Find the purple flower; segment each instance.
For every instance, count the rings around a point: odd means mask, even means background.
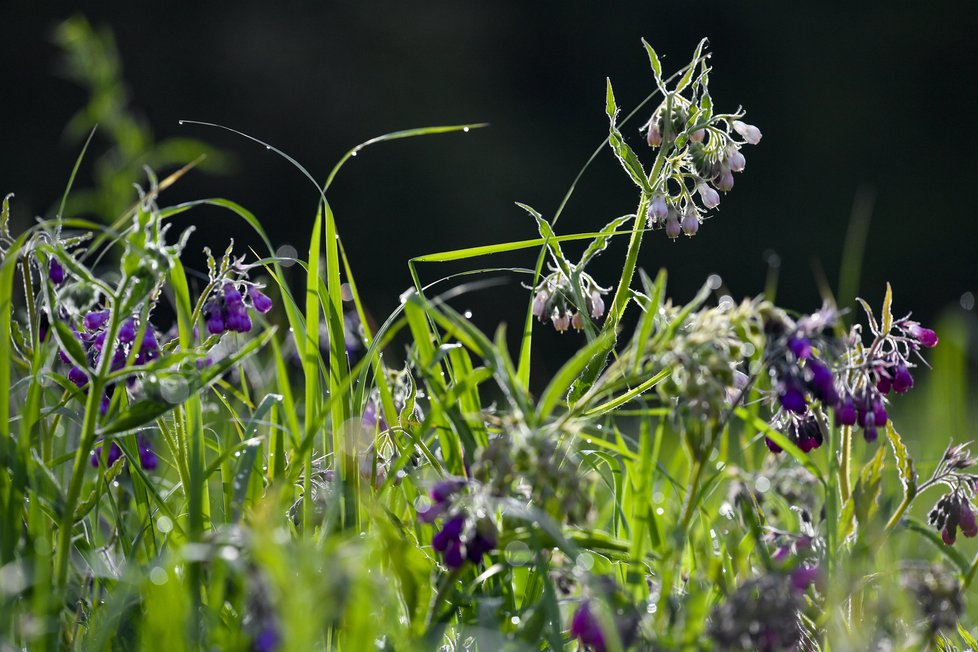
[[[687,211],[681,223],[681,227],[684,234],[690,237],[694,236],[697,232],[700,225],[698,216],[695,210]]]
[[[875,442],[878,437],[878,433],[877,428],[873,425],[868,425],[863,428],[863,438],[867,443],[871,443]]]
[[[241,294],[232,283],[226,283],[223,288],[225,304],[230,308],[237,308],[243,306],[243,299]]]
[[[946,545],[953,545],[956,539],[956,526],[952,524],[948,524],[942,529],[941,533],[941,537],[943,541]]]
[[[579,331],[584,328],[584,319],[580,312],[575,312],[571,318],[571,325],[574,329]]]
[[[657,222],[665,219],[668,214],[668,206],[665,199],[662,195],[656,195],[651,202],[648,211],[648,217],[651,223]]]
[[[598,620],[591,611],[589,601],[585,600],[579,606],[572,619],[570,630],[571,636],[580,640],[583,645],[591,647],[596,652],[605,652],[606,646],[603,633]]]
[[[916,322],[910,322],[906,332],[921,345],[927,348],[931,348],[937,345],[939,341],[935,331],[921,326]]]
[[[65,276],[65,271],[63,267],[56,259],[52,258],[50,262],[49,271],[49,279],[56,285],[63,283]]]
[[[458,540],[451,540],[448,544],[447,548],[442,552],[443,561],[448,568],[457,569],[461,567],[464,563],[465,559],[462,553],[462,543]]]
[[[145,438],[141,437],[137,437],[138,451],[141,466],[144,470],[151,471],[155,470],[158,465],[158,458],[156,454],[150,446],[148,441]]]
[[[271,299],[254,286],[250,286],[248,292],[253,306],[259,313],[268,313],[272,308],[272,303]]]
[[[448,520],[436,534],[432,537],[432,546],[436,551],[444,553],[452,542],[460,542],[461,533],[465,523],[464,515],[458,514]]]
[[[826,366],[816,359],[812,359],[808,361],[807,367],[810,371],[812,376],[809,382],[809,386],[813,394],[824,403],[830,406],[836,405],[839,400],[839,395],[835,388],[834,378],[831,372]]]
[[[777,454],[781,453],[783,450],[780,446],[771,439],[766,436],[764,440],[766,445],[770,452]]]
[[[559,332],[564,332],[570,327],[570,316],[565,312],[562,316],[556,307],[551,318],[555,330]]]
[[[452,496],[460,490],[463,484],[460,480],[446,480],[435,483],[432,487],[429,493],[431,499],[437,504],[444,504],[448,502]]]
[[[662,135],[658,127],[658,120],[654,118],[649,124],[646,139],[649,146],[654,148],[660,146],[662,143]]]
[[[722,169],[713,182],[717,189],[726,192],[730,191],[734,186],[734,178],[732,172],[727,168]]]
[[[135,319],[129,318],[123,322],[120,328],[118,338],[119,342],[123,344],[128,344],[134,342],[137,332]]]
[[[595,289],[590,296],[591,314],[592,318],[596,320],[601,318],[605,311],[605,303],[599,292]]]
[[[549,293],[545,290],[541,290],[535,295],[532,307],[532,312],[533,316],[543,321],[546,317],[545,311],[547,302],[549,299]]]
[[[273,626],[265,625],[254,638],[252,648],[255,652],[272,652],[280,647],[281,640],[277,630]]]
[[[237,309],[229,308],[225,320],[225,325],[228,330],[242,333],[249,332],[252,327],[252,322],[246,310],[243,305]]]
[[[788,340],[787,345],[788,349],[800,360],[808,359],[812,354],[810,340],[803,337],[793,337]]]
[[[838,406],[835,412],[835,417],[837,425],[846,426],[851,426],[855,424],[857,420],[857,412],[852,397],[847,395]]]
[[[682,228],[678,219],[674,213],[670,213],[666,220],[665,228],[666,234],[669,238],[673,240],[677,239],[682,232]]]
[[[792,385],[786,385],[779,396],[779,400],[783,408],[797,414],[804,414],[807,409],[807,405],[804,394],[799,388]]]
[[[88,382],[88,378],[84,371],[77,366],[73,366],[69,371],[67,378],[78,387],[82,387]]]
[[[107,454],[107,463],[110,468],[122,455],[122,452],[118,445],[114,442],[112,442]],[[91,463],[93,467],[99,467],[101,461],[102,449],[102,445],[96,446],[96,448],[91,457]]]
[[[84,328],[90,331],[95,331],[104,327],[108,320],[110,315],[109,310],[88,312],[83,319],[83,324]]]
[[[910,389],[913,385],[913,378],[907,367],[903,365],[899,365],[894,372],[892,385],[894,390],[898,393],[904,393]]]
[[[733,172],[741,172],[745,169],[746,163],[745,157],[743,155],[736,147],[732,146],[727,151],[727,164]]]
[[[794,589],[800,592],[804,592],[808,586],[816,582],[819,577],[819,569],[816,567],[800,566],[790,571],[790,577],[791,583]]]
[[[882,401],[881,399],[877,399],[872,402],[873,426],[878,427],[885,426],[888,420],[888,416]]]
[[[965,499],[960,502],[959,523],[962,534],[969,538],[975,537],[978,533],[978,524],[974,513],[967,499]]]
[[[206,321],[208,332],[213,335],[218,335],[224,332],[225,328],[225,323],[221,308],[214,302],[208,304],[206,315]]]
[[[878,376],[878,379],[876,383],[876,389],[881,393],[885,395],[891,391],[892,387],[892,379],[883,372],[877,372]]]

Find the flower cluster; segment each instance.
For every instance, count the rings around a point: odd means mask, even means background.
[[[110,313],[108,309],[87,312],[82,320],[82,330],[74,329],[75,338],[82,343],[86,352],[87,366],[83,368],[73,363],[64,350],[59,351],[59,357],[62,362],[72,365],[67,375],[68,379],[78,387],[84,387],[89,381],[89,369],[95,369],[101,362],[102,354],[106,347],[107,329]],[[135,343],[139,330],[139,324],[136,317],[130,317],[123,321],[119,328],[110,366],[110,371],[117,371],[125,366],[133,346],[137,349],[133,359],[136,365],[142,365],[160,357],[160,348],[156,332],[151,325],[147,324],[139,344]],[[101,413],[106,414],[115,388],[115,384],[108,384],[105,389],[100,406]],[[127,382],[134,383],[134,377],[130,377]]]
[[[744,583],[712,612],[708,626],[708,631],[718,650],[756,650],[760,652],[774,652],[797,649],[806,633],[801,618],[805,605],[804,593],[808,583],[807,573],[800,574],[771,572]]]
[[[552,434],[541,431],[527,433],[516,431],[504,436],[495,437],[479,453],[472,467],[472,476],[482,482],[493,496],[518,499],[548,514],[559,522],[579,523],[585,519],[591,507],[589,486],[580,473],[578,456],[571,447]]]
[[[462,567],[466,561],[478,566],[484,556],[496,548],[497,534],[495,526],[490,518],[479,510],[468,510],[463,504],[460,493],[466,488],[467,483],[459,479],[452,479],[436,483],[430,490],[431,505],[424,511],[419,510],[418,517],[423,522],[432,522],[445,513],[447,516],[438,532],[432,537],[432,546],[441,556],[446,567],[454,570]]]
[[[571,619],[569,630],[571,637],[577,639],[585,649],[591,652],[604,652],[609,649],[619,649],[614,640],[620,645],[620,649],[630,649],[638,642],[641,617],[639,611],[632,602],[613,581],[607,578],[598,578],[587,591],[585,596],[580,602]]]
[[[216,292],[214,297],[209,300],[204,309],[204,314],[208,331],[211,335],[219,335],[225,332],[238,332],[243,333],[251,331],[252,323],[243,296],[235,283],[225,282],[220,292]],[[272,307],[272,301],[253,284],[248,284],[247,291],[252,307],[260,313],[268,313]]]
[[[942,497],[928,515],[929,523],[940,530],[942,539],[946,545],[954,545],[959,527],[963,536],[971,538],[978,535],[978,524],[969,498],[958,490],[953,490]]]
[[[583,330],[585,323],[585,311],[594,320],[600,319],[605,314],[605,303],[602,296],[610,290],[599,286],[590,275],[583,272],[579,274],[580,286],[576,289],[573,281],[561,269],[554,269],[534,290],[535,294],[532,307],[532,314],[542,322],[551,321],[557,332],[564,332],[572,327],[576,330]],[[581,290],[580,301],[577,297],[577,290]]]
[[[890,330],[884,333],[867,307],[870,330],[875,338],[867,348],[861,341],[861,330],[858,325],[853,327],[846,356],[846,373],[840,379],[841,396],[835,413],[836,421],[839,425],[860,427],[866,442],[876,441],[879,431],[888,421],[886,403],[890,394],[903,394],[913,386],[913,377],[910,370],[915,365],[911,358],[920,358],[920,349],[934,347],[938,342],[937,334],[907,317],[894,321]]]
[[[678,94],[672,94],[668,101],[661,104],[641,129],[649,146],[653,148],[674,146],[681,149],[679,155],[671,157],[667,171],[649,202],[646,217],[649,227],[654,229],[663,228],[670,239],[677,239],[681,233],[691,237],[697,233],[705,213],[717,207],[720,202],[719,191],[728,192],[735,186],[733,173],[744,171],[747,161],[740,150],[744,144],[758,145],[762,135],[758,128],[740,121],[734,116],[712,116],[712,112]]]

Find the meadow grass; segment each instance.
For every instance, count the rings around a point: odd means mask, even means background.
[[[0,644],[4,649],[287,650],[875,650],[976,649],[969,597],[978,561],[972,535],[975,483],[965,442],[971,422],[968,337],[974,326],[952,312],[935,327],[941,342],[932,350],[931,331],[904,317],[898,290],[840,315],[831,296],[820,310],[801,316],[778,309],[771,295],[735,302],[712,277],[688,305],[668,299],[666,270],[651,276],[639,267],[640,250],[694,234],[742,165],[741,147],[761,140],[759,130],[713,108],[704,41],[686,66],[667,77],[654,50],[645,43],[656,90],[624,119],[608,82],[609,137],[589,160],[612,153],[635,184],[637,210],[584,233],[560,234],[556,227],[577,180],[551,217],[523,205],[540,238],[434,253],[407,261],[414,283],[391,316],[372,329],[328,197],[332,180],[360,149],[398,139],[468,131],[482,124],[415,129],[381,136],[349,150],[322,182],[282,151],[242,134],[291,161],[321,198],[302,260],[280,258],[257,216],[228,199],[209,199],[167,206],[160,203],[192,164],[158,181],[150,171],[138,196],[107,225],[68,213],[77,164],[56,215],[14,235],[4,201],[0,247],[0,394],[3,473],[0,477]],[[187,234],[172,235],[196,208],[218,206],[253,229],[266,250],[210,256],[206,274],[188,273],[181,262]],[[507,347],[505,324],[486,334],[453,307],[453,299],[500,275],[518,278],[529,289],[517,350]],[[540,330],[556,327],[580,348],[550,378],[536,378],[530,356]],[[619,277],[603,286],[585,270],[616,241],[625,242]],[[849,246],[841,296],[858,288],[859,226]],[[497,270],[492,256],[523,251],[531,268]],[[621,130],[634,116],[648,117],[637,152]],[[462,275],[438,277],[439,264],[472,262]],[[293,289],[285,269],[294,265],[303,281]],[[849,398],[857,402],[850,424],[842,413]],[[909,368],[916,376],[916,388],[900,387]],[[157,321],[172,312],[172,328]]]

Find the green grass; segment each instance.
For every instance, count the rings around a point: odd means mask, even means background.
[[[361,148],[402,138],[469,131],[481,124],[416,129],[380,136],[349,151],[322,182],[285,154],[321,196],[298,288],[292,288],[258,216],[224,198],[159,206],[187,167],[158,182],[150,175],[144,194],[103,225],[76,217],[70,200],[77,164],[56,217],[13,236],[4,204],[0,244],[0,367],[0,510],[0,643],[12,649],[582,650],[575,617],[586,603],[606,649],[694,650],[764,648],[750,632],[785,624],[804,640],[798,649],[966,649],[973,634],[977,548],[971,539],[947,546],[925,519],[942,492],[926,486],[950,440],[966,441],[973,420],[969,338],[975,325],[952,312],[936,326],[941,339],[909,397],[892,397],[891,425],[870,445],[849,428],[834,426],[829,408],[811,400],[827,441],[809,454],[773,414],[779,340],[764,331],[773,321],[795,322],[762,297],[734,305],[709,284],[686,306],[669,301],[665,269],[652,278],[639,267],[641,250],[663,246],[662,224],[645,219],[655,198],[666,192],[677,205],[693,206],[695,133],[704,128],[724,144],[740,114],[719,114],[708,93],[709,67],[702,42],[688,65],[665,79],[656,53],[646,43],[656,87],[657,115],[684,115],[663,122],[663,143],[650,158],[629,146],[620,113],[609,81],[606,97],[610,150],[636,185],[637,210],[584,233],[560,234],[555,228],[569,194],[550,219],[530,207],[540,238],[428,254],[407,261],[415,285],[394,312],[373,332],[341,238],[344,219],[329,207],[329,187],[344,163]],[[580,316],[579,349],[548,379],[535,378],[529,355],[539,330],[531,295],[517,351],[507,348],[505,326],[484,333],[451,306],[478,276],[495,276],[494,254],[526,251],[528,268],[504,271],[552,291],[553,306]],[[236,265],[238,251],[211,260],[206,283],[182,268],[180,226],[202,205],[219,206],[254,229],[266,249]],[[209,321],[227,283],[264,282],[276,306],[246,333],[208,334]],[[164,303],[176,317],[172,338],[159,333],[160,357],[141,361],[137,344],[111,363],[127,318],[138,315],[138,344]],[[587,265],[596,255],[615,256],[620,235],[627,244],[605,314],[596,316]],[[464,514],[466,551],[486,541],[485,554],[455,565],[439,542],[455,514]],[[101,358],[71,331],[96,306],[109,310]],[[843,297],[858,288],[859,225],[848,245]],[[843,379],[852,360],[830,350],[844,324],[817,351]],[[904,306],[888,292],[879,318],[885,335]],[[472,261],[464,275],[431,278],[440,263]],[[817,569],[813,586],[784,588],[800,569]],[[726,613],[747,634],[732,644],[721,627]],[[71,363],[85,368],[90,382],[81,389],[67,377]],[[562,244],[587,243],[582,259],[568,260]],[[49,279],[52,260],[67,270],[63,285]],[[155,468],[143,460],[147,441],[159,457]],[[785,451],[775,457],[764,444],[765,436]],[[115,386],[104,414],[100,397]]]

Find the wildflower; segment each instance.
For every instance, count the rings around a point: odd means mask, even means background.
[[[736,146],[731,145],[728,149],[726,162],[728,167],[734,172],[741,172],[745,169],[746,161],[744,156]]]
[[[597,619],[591,611],[590,602],[586,599],[580,605],[573,616],[570,629],[571,636],[580,640],[581,644],[589,647],[596,652],[603,652],[607,649],[603,633]]]
[[[719,193],[704,182],[700,182],[696,187],[696,189],[699,194],[704,207],[709,210],[714,208],[719,205],[720,201]]]
[[[808,338],[800,337],[792,337],[788,339],[787,346],[790,351],[800,360],[805,360],[811,357],[811,344]]]
[[[551,318],[555,329],[559,332],[564,332],[569,329],[570,319],[567,313],[561,315],[558,309],[555,307]]]
[[[706,133],[705,129],[701,128],[692,132],[689,137],[692,142],[702,143],[705,137]]]
[[[116,461],[122,457],[122,452],[117,443],[112,442],[107,453],[107,466],[112,467]],[[90,460],[93,467],[99,467],[101,461],[102,451],[102,445],[98,445],[92,454]]]
[[[928,516],[929,523],[940,530],[942,539],[946,545],[954,545],[958,528],[967,537],[971,538],[978,535],[978,525],[969,499],[960,488],[955,488],[939,500]]]
[[[649,224],[650,226],[662,221],[668,216],[668,206],[665,199],[662,195],[656,195],[650,203],[647,215]]]
[[[208,303],[205,312],[205,318],[208,332],[213,335],[218,335],[224,332],[225,326],[224,317],[222,313],[221,307],[217,305],[217,302],[213,301]]]
[[[132,317],[123,322],[120,328],[118,338],[120,343],[125,344],[130,344],[135,340],[136,334],[136,322]]]
[[[913,387],[913,377],[905,365],[900,364],[894,373],[892,385],[894,390],[898,393],[904,393]]]
[[[672,211],[667,218],[665,228],[666,234],[670,239],[675,240],[678,238],[682,231],[680,223],[674,211]]]
[[[248,292],[253,307],[259,312],[264,314],[270,311],[273,305],[271,299],[254,286],[250,286]]]
[[[750,144],[755,145],[759,143],[762,137],[761,131],[754,125],[747,124],[739,120],[733,120],[732,125],[733,129]]]
[[[110,315],[110,310],[88,312],[83,319],[83,327],[89,331],[95,331],[105,327]]]
[[[804,392],[796,386],[792,385],[787,385],[781,389],[779,396],[779,401],[784,409],[797,414],[804,414],[807,409],[807,403],[805,397]]]
[[[78,387],[82,387],[88,382],[88,378],[84,371],[77,366],[73,366],[69,371],[67,378]]]
[[[931,329],[922,327],[919,323],[911,321],[906,323],[905,330],[906,334],[915,340],[920,345],[927,348],[932,348],[938,344],[939,340],[935,332]]]
[[[654,148],[660,146],[663,140],[661,132],[658,125],[658,119],[654,118],[649,122],[646,140],[649,146]]]
[[[545,289],[540,291],[535,295],[532,307],[532,313],[534,317],[536,317],[542,321],[545,319],[545,310],[547,302],[550,297],[549,293]]]
[[[734,186],[734,178],[730,168],[721,168],[720,172],[716,177],[713,182],[717,189],[726,192],[730,191]]]
[[[51,258],[48,274],[50,280],[56,285],[60,285],[65,280],[65,271],[63,267],[56,259]]]
[[[837,425],[846,426],[851,426],[855,424],[857,420],[857,412],[851,395],[847,395],[838,406],[835,412],[835,417]]]
[[[158,465],[158,457],[151,447],[147,439],[141,436],[137,436],[138,453],[141,467],[145,470],[152,471],[156,469]]]
[[[571,318],[571,325],[574,329],[579,331],[584,328],[584,320],[580,312],[575,312]]]
[[[591,313],[592,318],[596,320],[601,318],[605,311],[605,304],[602,298],[601,293],[597,290],[593,290],[590,295]]]

